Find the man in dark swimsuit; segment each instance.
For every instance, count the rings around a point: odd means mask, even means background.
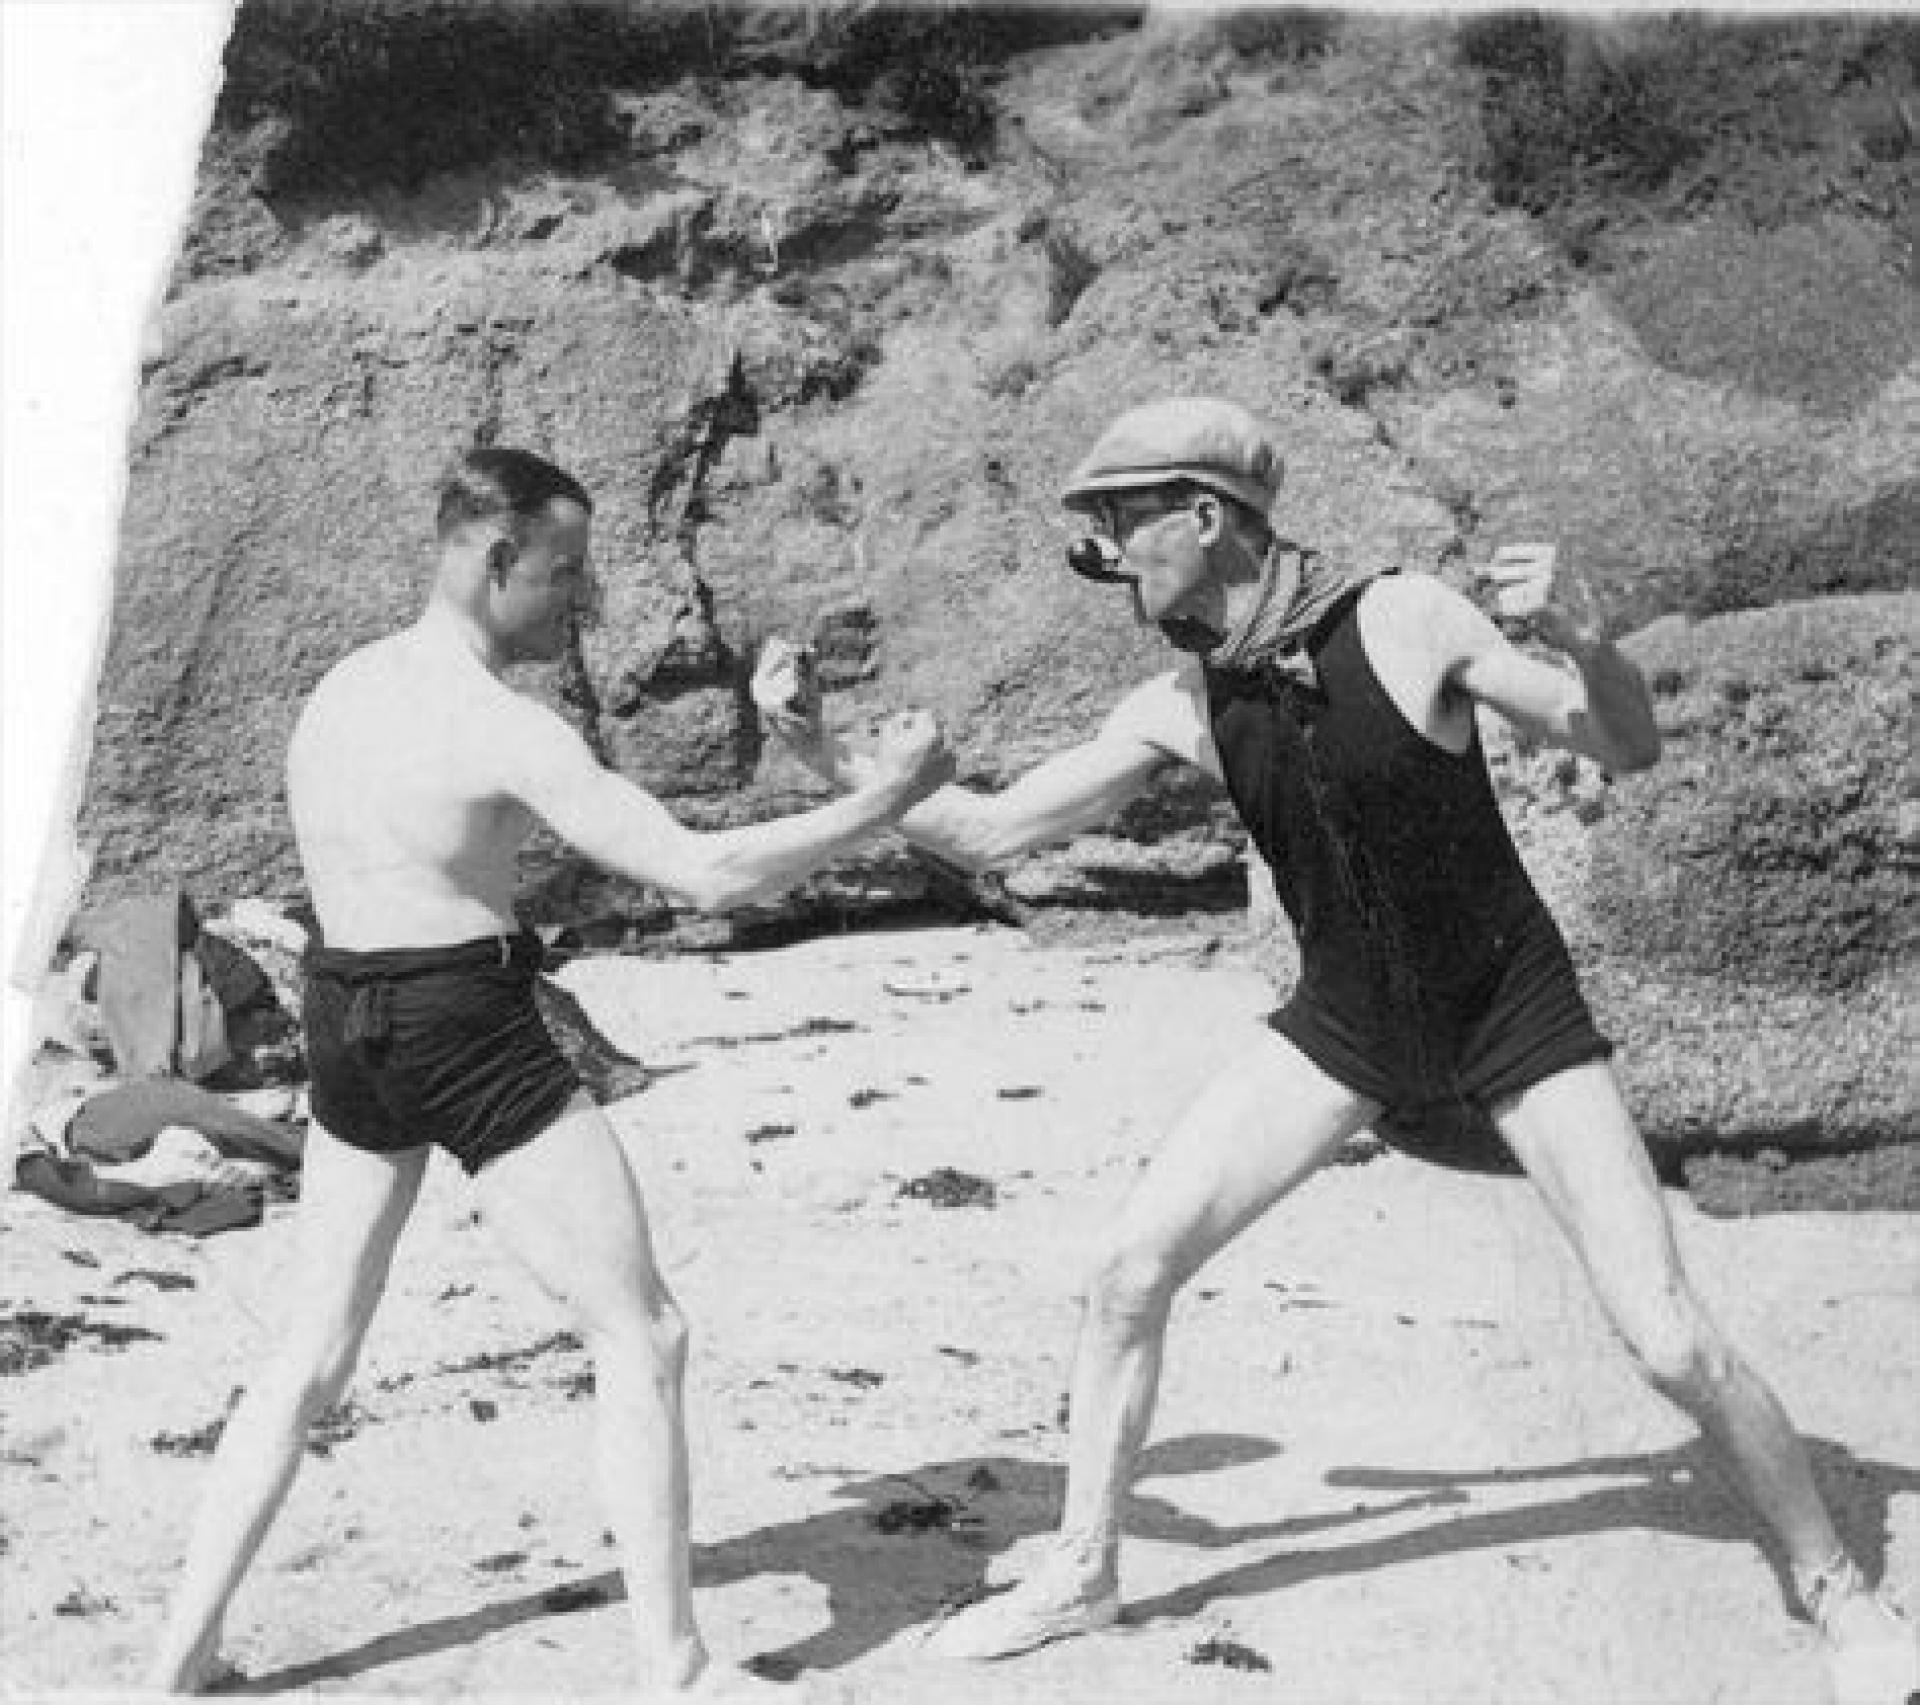
[[[566,473],[526,451],[489,447],[468,452],[439,493],[437,570],[426,608],[414,625],[351,654],[327,673],[302,710],[288,753],[288,807],[324,944],[309,954],[305,1022],[313,1080],[300,1209],[303,1268],[279,1351],[228,1420],[149,1683],[165,1692],[200,1692],[221,1677],[219,1642],[226,1608],[295,1475],[309,1423],[344,1393],[434,1146],[449,1151],[470,1177],[481,1213],[536,1280],[569,1308],[594,1358],[599,1483],[622,1559],[647,1698],[793,1697],[793,1690],[710,1662],[693,1613],[689,1569],[687,1454],[682,1405],[686,1327],[654,1261],[643,1202],[613,1126],[585,1094],[542,1024],[533,996],[540,944],[515,922],[516,854],[537,822],[608,869],[715,910],[770,896],[872,835],[953,773],[932,718],[916,713],[883,733],[866,786],[820,810],[711,834],[686,829],[652,796],[597,762],[575,729],[501,678],[511,665],[557,659],[597,595],[588,559],[590,500]]]
[[[1118,418],[1073,475],[1064,500],[1101,528],[1069,554],[1080,573],[1129,586],[1137,608],[1188,660],[1124,697],[1093,741],[1053,757],[994,796],[944,787],[901,819],[907,837],[954,864],[977,868],[1103,820],[1176,760],[1221,779],[1272,875],[1303,949],[1297,990],[1192,1106],[1141,1176],[1089,1275],[1071,1385],[1068,1476],[1062,1527],[1027,1578],[939,1626],[929,1644],[941,1656],[998,1658],[1117,1619],[1120,1507],[1150,1422],[1173,1295],[1223,1245],[1327,1161],[1356,1130],[1391,1118],[1400,1131],[1461,1100],[1483,1105],[1573,1244],[1606,1313],[1650,1382],[1694,1418],[1784,1550],[1803,1601],[1840,1653],[1912,1674],[1913,1632],[1866,1583],[1836,1533],[1788,1417],[1703,1309],[1683,1270],[1657,1183],[1552,919],[1534,891],[1498,811],[1479,745],[1479,708],[1618,772],[1653,764],[1660,742],[1640,673],[1600,631],[1588,592],[1543,546],[1504,550],[1491,568],[1502,610],[1568,659],[1563,669],[1517,649],[1475,605],[1427,574],[1344,577],[1278,537],[1269,522],[1283,470],[1268,435],[1246,410],[1209,398],[1141,406]],[[865,764],[821,729],[801,657],[787,648],[766,658],[755,691],[768,718],[823,775],[856,783]]]

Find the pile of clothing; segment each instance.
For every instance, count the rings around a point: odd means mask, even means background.
[[[260,1222],[267,1202],[295,1195],[306,1124],[292,979],[306,932],[299,919],[247,902],[218,928],[206,928],[187,893],[172,884],[90,908],[73,919],[41,996],[40,1046],[21,1083],[26,1115],[18,1120],[14,1185],[71,1212],[120,1217],[147,1229],[199,1235]]]
[[[243,899],[208,923],[178,884],[166,884],[83,911],[71,921],[41,995],[37,1026],[41,1041],[16,1100],[14,1186],[75,1213],[116,1216],[153,1230],[199,1235],[260,1222],[267,1202],[295,1196],[306,1126],[305,1061],[299,1038],[300,959],[318,930],[310,914]],[[603,1104],[640,1092],[658,1075],[605,1037],[571,993],[544,975],[535,990],[543,1020],[589,1092]],[[549,968],[578,951],[566,930],[542,931]]]

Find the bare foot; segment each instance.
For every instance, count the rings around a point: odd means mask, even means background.
[[[1004,1550],[988,1559],[982,1577],[984,1585],[990,1588],[1005,1588],[1041,1573],[1060,1546],[1059,1535],[1051,1530],[1022,1536]]]
[[[1859,1589],[1823,1609],[1821,1626],[1828,1642],[1827,1661],[1835,1705],[1908,1705],[1920,1688],[1920,1633],[1885,1596]]]
[[[145,1683],[146,1690],[173,1695],[197,1695],[215,1692],[242,1678],[238,1668],[219,1654],[217,1635],[180,1657],[163,1654],[149,1670]]]
[[[725,1705],[734,1701],[784,1701],[791,1705],[805,1705],[810,1696],[805,1682],[787,1683],[770,1681],[747,1670],[710,1664],[693,1680],[681,1687],[660,1689],[643,1695],[648,1705],[665,1705],[669,1702],[709,1702],[713,1705]]]
[[[1004,1593],[975,1602],[936,1625],[927,1636],[923,1650],[936,1658],[981,1660],[1010,1657],[1051,1642],[1111,1627],[1119,1618],[1119,1599],[1110,1575],[1090,1574],[1077,1559],[1056,1550],[1035,1572]]]

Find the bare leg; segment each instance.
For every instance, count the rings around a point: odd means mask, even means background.
[[[602,1497],[621,1552],[644,1686],[651,1695],[708,1697],[791,1696],[791,1691],[744,1674],[712,1668],[694,1614],[690,1577],[688,1460],[683,1404],[687,1327],[656,1266],[640,1192],[610,1124],[598,1110],[580,1101],[538,1139],[483,1168],[477,1179],[484,1215],[544,1288],[571,1311],[593,1355],[596,1387],[596,1460]]]
[[[429,1151],[423,1148],[382,1156],[350,1148],[314,1124],[305,1147],[299,1216],[301,1252],[295,1314],[282,1347],[265,1374],[252,1383],[226,1424],[202,1499],[181,1582],[148,1677],[149,1686],[177,1694],[201,1691],[219,1675],[218,1650],[225,1610],[291,1486],[302,1457],[308,1424],[341,1398],[385,1285],[395,1244],[417,1198]]]
[[[1496,1111],[1496,1123],[1563,1227],[1594,1287],[1599,1303],[1649,1381],[1698,1423],[1726,1471],[1781,1544],[1802,1597],[1837,1646],[1899,1647],[1898,1664],[1912,1665],[1913,1636],[1886,1605],[1862,1588],[1815,1484],[1805,1447],[1773,1392],[1731,1346],[1696,1297],[1682,1265],[1650,1160],[1608,1065],[1598,1062],[1565,1072],[1532,1087]]]
[[[1697,1421],[1743,1494],[1776,1534],[1796,1574],[1815,1570],[1832,1557],[1840,1542],[1814,1483],[1805,1450],[1775,1396],[1728,1343],[1693,1291],[1682,1264],[1650,1161],[1608,1065],[1599,1061],[1557,1075],[1524,1092],[1497,1111],[1497,1124],[1574,1246],[1605,1313],[1649,1382]]]
[[[1379,1111],[1376,1106],[1328,1077],[1286,1040],[1262,1027],[1233,1066],[1200,1095],[1138,1180],[1087,1284],[1071,1379],[1067,1489],[1061,1529],[1047,1560],[1013,1594],[984,1602],[943,1625],[928,1643],[937,1656],[1000,1657],[1109,1619],[1117,1590],[1121,1507],[1153,1417],[1170,1308],[1177,1290],[1227,1242],[1321,1166],[1344,1140]]]

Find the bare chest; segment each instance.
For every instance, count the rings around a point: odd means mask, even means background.
[[[490,746],[483,720],[471,707],[414,691],[405,682],[375,681],[311,706],[289,754],[288,791],[297,834],[309,849],[327,848],[351,862],[492,869],[510,861],[531,826],[525,809],[503,791],[489,761]]]

